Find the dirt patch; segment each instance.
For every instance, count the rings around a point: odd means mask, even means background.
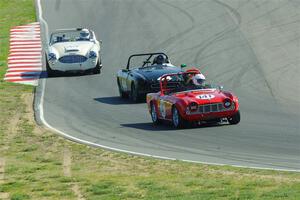
[[[72,158],[72,154],[68,148],[65,148],[63,154],[63,170],[64,176],[69,177],[73,176],[72,175],[71,170]],[[80,188],[78,184],[73,182],[73,183],[69,184],[71,185],[71,189],[74,193],[76,196],[78,200],[84,200],[84,198],[81,192],[80,193]]]
[[[73,176],[71,174],[71,151],[70,153],[69,149],[65,148],[63,154],[63,170],[64,176],[69,177]]]
[[[5,160],[4,158],[0,158],[0,185],[4,183],[5,179]],[[0,199],[7,200],[5,199],[9,199],[9,193],[0,192]]]
[[[39,135],[43,134],[46,130],[42,127],[37,125],[35,121],[33,107],[34,95],[33,95],[30,93],[26,93],[22,95],[23,102],[24,102],[26,106],[25,115],[24,117],[28,120],[29,120],[29,123],[34,124],[36,124],[33,131],[34,134]]]

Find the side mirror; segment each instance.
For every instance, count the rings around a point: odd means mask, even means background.
[[[184,68],[188,66],[185,64],[181,64],[181,68]]]
[[[221,85],[220,86],[219,84],[218,89],[222,91],[224,87]]]

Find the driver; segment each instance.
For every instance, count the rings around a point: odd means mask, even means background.
[[[155,64],[162,65],[164,63],[168,63],[166,58],[162,55],[161,54],[157,56],[153,59],[153,64],[152,62],[153,66]]]
[[[200,73],[199,74],[195,74],[192,78],[192,81],[195,86],[204,86],[204,84],[205,80],[206,80],[204,75]]]
[[[86,29],[82,29],[80,33],[79,41],[80,40],[89,40],[90,38],[90,32]]]

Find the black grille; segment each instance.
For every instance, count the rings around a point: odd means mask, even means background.
[[[216,104],[211,104],[199,105],[198,112],[201,113],[218,112],[233,110],[235,107],[234,103],[232,103],[232,104],[229,108],[225,108],[223,104],[224,103],[214,103]]]
[[[63,63],[82,63],[86,61],[87,59],[87,57],[80,55],[67,55],[65,56],[64,56],[60,58],[59,59],[60,62]]]

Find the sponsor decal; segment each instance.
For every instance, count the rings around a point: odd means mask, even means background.
[[[164,118],[166,117],[166,111],[165,102],[164,101],[160,101],[159,109],[160,111],[161,116]]]

